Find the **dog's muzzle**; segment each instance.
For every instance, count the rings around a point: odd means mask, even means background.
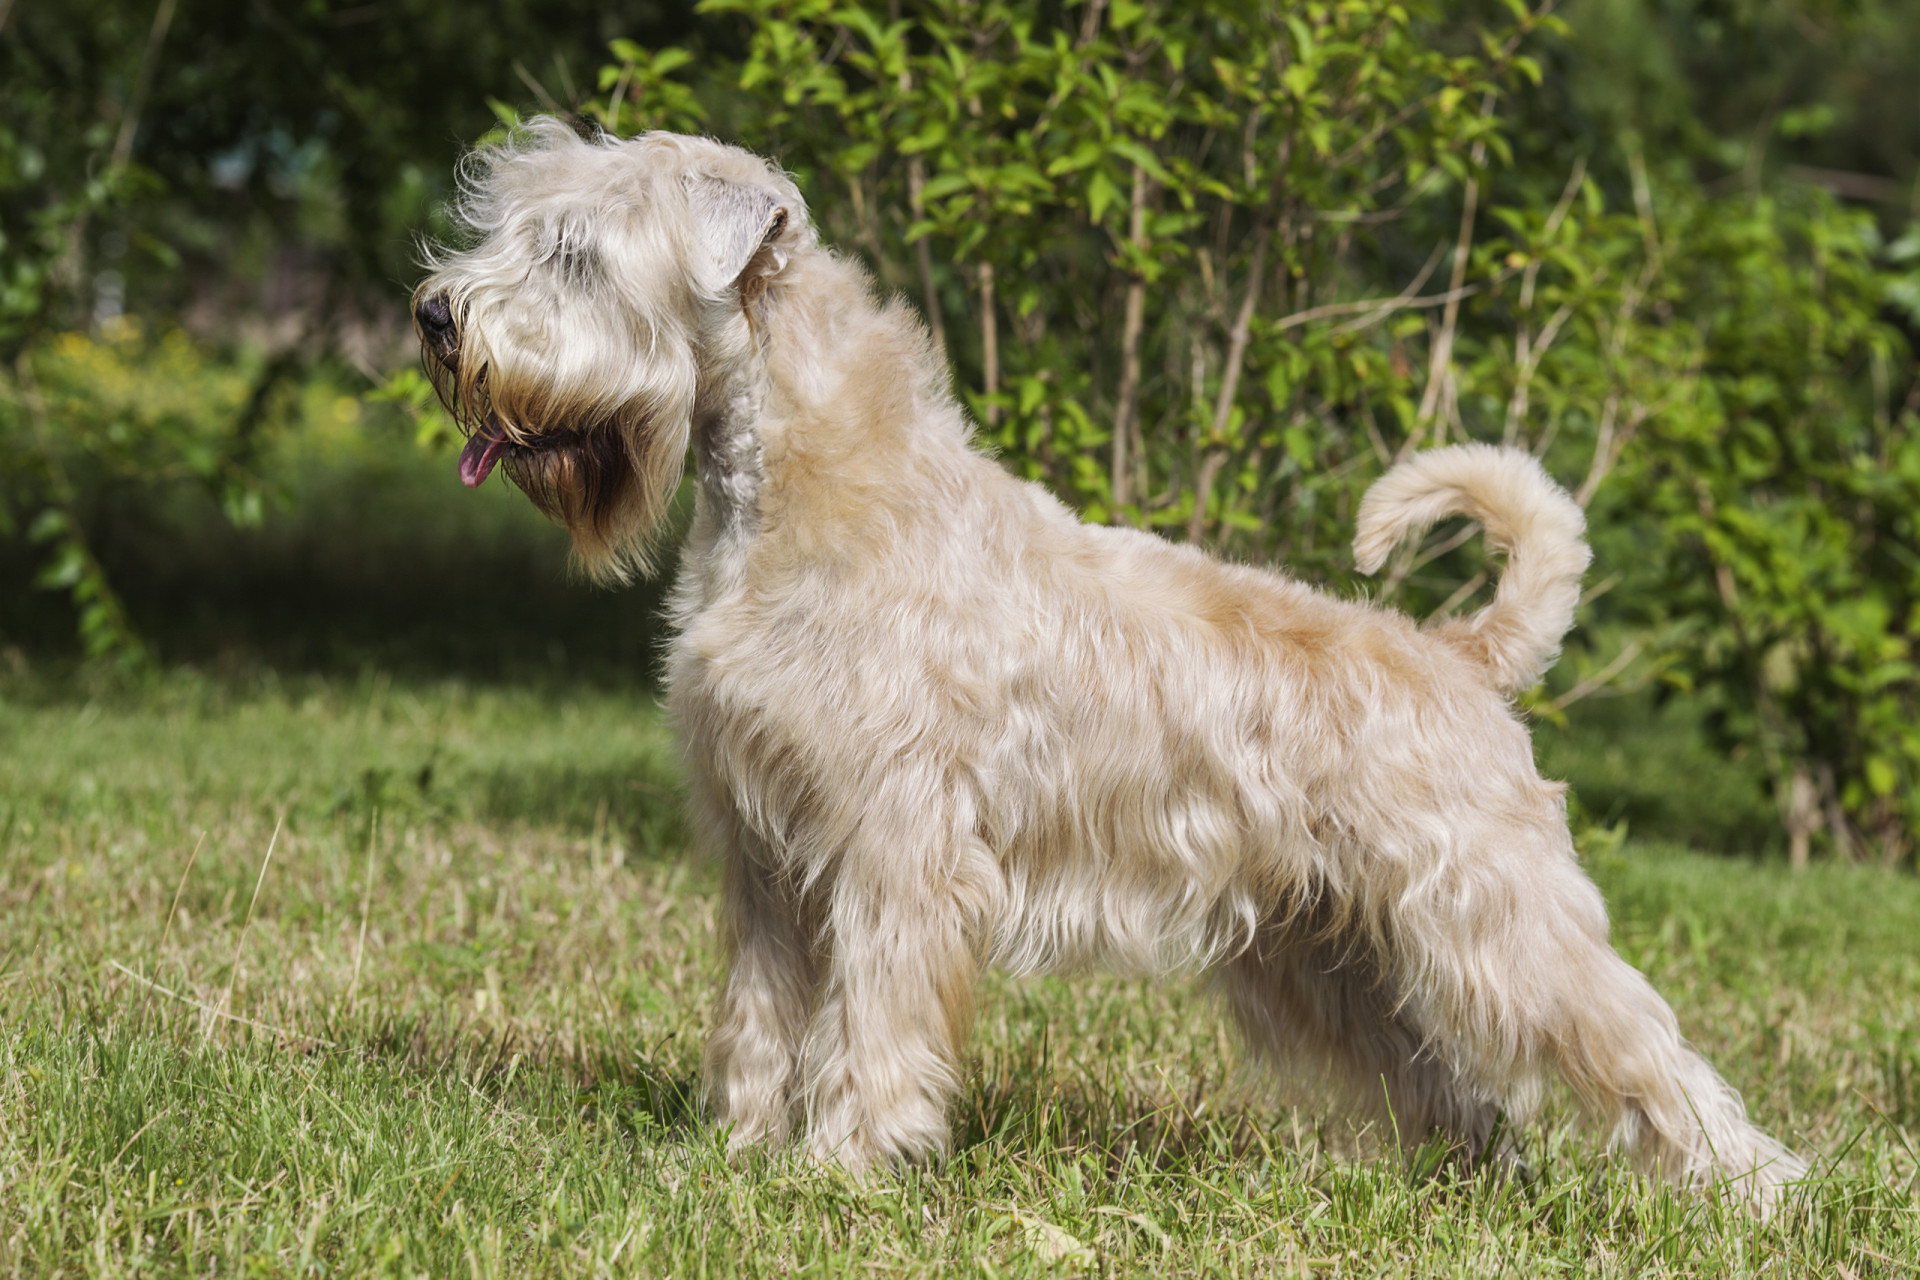
[[[427,353],[450,372],[458,372],[458,336],[448,295],[441,290],[418,301],[413,313],[418,333]],[[459,475],[467,487],[477,487],[487,479],[509,441],[498,419],[490,412],[469,438],[459,460]]]

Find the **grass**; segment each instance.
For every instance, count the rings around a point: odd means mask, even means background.
[[[1558,1102],[1526,1138],[1529,1171],[1514,1177],[1414,1171],[1314,1110],[1291,1111],[1247,1086],[1219,1009],[1190,982],[1149,984],[1105,978],[987,983],[948,1165],[860,1185],[782,1154],[731,1166],[689,1103],[716,969],[713,870],[686,850],[670,742],[648,693],[562,685],[536,690],[258,675],[212,680],[181,674],[135,690],[14,681],[0,706],[0,1275],[859,1275],[895,1273],[1241,1275],[1903,1275],[1919,1266],[1920,886],[1911,876],[1825,866],[1796,877],[1781,868],[1637,842],[1593,857],[1625,954],[1648,971],[1764,1123],[1819,1159],[1819,1179],[1772,1222],[1637,1181]]]

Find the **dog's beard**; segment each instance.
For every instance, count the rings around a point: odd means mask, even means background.
[[[542,513],[568,530],[580,566],[602,583],[625,583],[635,570],[647,571],[654,530],[663,523],[678,487],[684,450],[684,433],[657,433],[645,425],[630,428],[611,423],[584,429],[560,427],[538,432],[508,431],[491,415],[472,432],[459,460],[460,479],[470,487],[478,487],[497,467]]]
[[[451,341],[447,333],[420,333],[426,372],[439,397],[468,437],[458,462],[459,478],[469,487],[479,487],[499,469],[544,513],[569,530],[579,566],[600,583],[623,583],[649,570],[655,535],[664,524],[679,487],[690,432],[692,376],[666,376],[623,388],[624,398],[615,401],[599,391],[610,379],[555,378],[549,369],[501,371],[496,352],[473,339],[469,310],[455,301],[447,314],[460,317],[461,337]],[[674,374],[681,366],[653,358],[650,367]]]
[[[492,404],[484,368],[468,381],[447,367],[434,380],[450,410],[469,435],[457,462],[460,480],[471,489],[482,485],[498,469],[545,515],[568,529],[579,565],[597,581],[616,585],[649,568],[654,533],[664,522],[679,485],[687,439],[686,426],[675,429],[670,415],[636,415],[636,422],[608,421],[582,428],[571,425],[532,425],[522,407],[510,428]]]
[[[612,545],[621,539],[623,519],[632,518],[637,480],[636,468],[625,441],[611,429],[603,428],[581,432],[563,431],[548,433],[525,445],[511,442],[481,446],[480,457],[497,456],[508,476],[544,515],[563,524],[579,543]],[[464,480],[468,458],[481,438],[477,433],[461,457]]]

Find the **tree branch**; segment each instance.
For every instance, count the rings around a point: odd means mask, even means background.
[[[924,298],[923,309],[936,353],[944,360],[947,352],[943,318],[937,292],[930,251],[926,236],[922,235],[914,243],[915,258]],[[906,170],[909,208],[912,224],[924,220],[924,197],[925,173],[923,156],[916,154],[907,158]],[[909,98],[914,87],[910,67],[904,62],[895,81],[902,101]],[[889,4],[889,19],[896,22],[899,17],[898,4]]]
[[[110,168],[122,168],[129,160],[136,130],[155,72],[159,51],[169,29],[177,6],[177,0],[160,0],[150,29],[133,91],[123,109],[114,147],[111,155]]]
[[[1543,258],[1531,254],[1524,270],[1519,306],[1520,320],[1516,337],[1516,371],[1515,386],[1509,400],[1503,432],[1503,445],[1512,446],[1518,439],[1529,408],[1531,382],[1545,353],[1572,312],[1571,304],[1563,304],[1550,319],[1536,341],[1529,324],[1535,289]],[[1543,229],[1543,240],[1550,241],[1558,231],[1585,176],[1586,158],[1582,156],[1577,159],[1567,183]]]
[[[1459,300],[1456,296],[1446,304],[1438,337],[1431,352],[1428,379],[1416,417],[1415,428],[1402,450],[1403,456],[1417,448],[1427,425],[1437,413],[1441,395],[1448,391],[1453,381],[1452,356],[1459,312]],[[1475,141],[1469,155],[1474,176],[1468,179],[1464,193],[1462,215],[1455,250],[1449,293],[1458,294],[1463,285],[1470,254],[1479,190],[1478,172],[1485,164],[1486,146],[1484,137]],[[1483,121],[1492,114],[1493,98],[1490,90],[1482,100],[1481,115]]]
[[[981,336],[983,352],[983,392],[986,402],[983,406],[986,426],[997,426],[999,419],[998,407],[991,400],[997,395],[999,380],[995,278],[992,262],[981,258],[976,269],[981,297]]]
[[[1196,478],[1194,503],[1188,526],[1188,541],[1198,542],[1204,534],[1207,504],[1213,484],[1228,455],[1224,439],[1241,376],[1250,335],[1251,320],[1256,309],[1272,232],[1272,225],[1263,225],[1257,237],[1245,290],[1229,339],[1229,349],[1221,386],[1215,402],[1211,433],[1212,445]]]
[[[1469,259],[1479,185],[1477,176],[1468,180],[1465,188],[1462,214],[1454,254],[1448,298],[1444,308],[1439,334],[1431,350],[1427,382],[1415,420],[1415,429],[1402,452],[1406,453],[1417,447],[1426,427],[1436,415],[1440,395],[1451,376],[1452,351],[1458,322],[1460,296]],[[1476,167],[1481,156],[1475,155]]]
[[[1126,289],[1122,338],[1121,369],[1111,447],[1111,521],[1116,524],[1124,522],[1123,508],[1131,501],[1128,447],[1137,418],[1141,370],[1140,347],[1143,333],[1146,280],[1137,260]],[[1129,244],[1137,256],[1147,248],[1145,219],[1148,183],[1144,168],[1136,164],[1133,171],[1129,221]]]
[[[1556,713],[1585,698],[1606,685],[1638,657],[1643,648],[1643,641],[1634,640],[1603,668],[1583,679],[1565,694],[1549,703],[1545,709],[1551,713]]]
[[[936,352],[944,358],[946,354],[946,339],[927,237],[923,234],[915,242],[915,255],[924,297],[924,312]],[[924,218],[924,167],[922,158],[916,155],[908,159],[907,170],[909,205],[913,220],[916,224]]]

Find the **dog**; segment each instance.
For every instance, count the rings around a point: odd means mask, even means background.
[[[413,309],[429,375],[468,436],[458,467],[470,487],[500,468],[567,530],[583,568],[610,583],[647,570],[691,450],[696,502],[671,601],[667,684],[702,839],[724,859],[728,968],[703,1066],[710,1107],[735,1148],[803,1137],[810,1154],[857,1171],[943,1154],[982,966],[1034,973],[1100,965],[1143,974],[1211,970],[1254,1051],[1284,1071],[1312,1071],[1413,1140],[1437,1133],[1471,1156],[1531,1111],[1551,1068],[1647,1170],[1688,1187],[1730,1179],[1768,1206],[1806,1167],[1754,1124],[1647,980],[1611,949],[1602,897],[1576,863],[1560,784],[1541,780],[1510,696],[1539,680],[1571,624],[1588,555],[1581,511],[1529,455],[1471,444],[1413,454],[1370,489],[1358,518],[1357,563],[1372,573],[1397,544],[1450,514],[1475,518],[1508,561],[1491,602],[1477,615],[1431,627],[1131,529],[1094,526],[979,451],[924,326],[903,302],[880,299],[862,268],[822,247],[795,183],[761,158],[711,140],[655,132],[622,141],[542,118],[465,161],[456,212],[465,240],[429,251]]]

